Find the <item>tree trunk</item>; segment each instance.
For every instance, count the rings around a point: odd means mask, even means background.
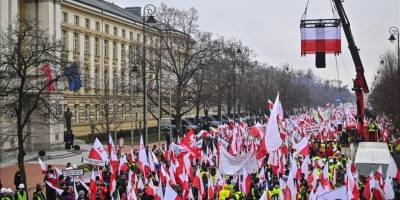
[[[196,103],[195,110],[196,108],[195,122],[197,123],[199,120],[200,111],[201,107],[200,109],[200,104],[198,103]]]
[[[25,151],[24,146],[23,133],[23,129],[21,123],[22,112],[17,112],[18,133],[18,154],[17,158],[18,162],[18,166],[21,176],[21,181],[25,186],[26,189],[27,187],[26,174],[24,162]]]

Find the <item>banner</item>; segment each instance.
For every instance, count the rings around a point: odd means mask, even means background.
[[[346,200],[348,199],[347,194],[346,186],[342,186],[342,187],[335,189],[331,191],[318,196],[317,199],[320,200]]]
[[[225,148],[221,147],[220,149],[219,162],[219,170],[221,174],[226,175],[240,174],[242,173],[242,169],[245,168],[248,173],[256,173],[258,169],[257,161],[254,152],[252,152],[242,155],[235,157],[228,153]]]

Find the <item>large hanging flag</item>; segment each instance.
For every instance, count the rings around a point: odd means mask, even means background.
[[[341,29],[340,25],[335,27],[301,27],[301,55],[310,54],[314,54],[318,52],[331,53],[341,53]]]
[[[78,90],[82,87],[82,83],[80,78],[80,74],[78,70],[78,66],[76,62],[72,62],[67,68],[66,67],[65,74],[68,80],[68,86],[70,91],[74,91]]]

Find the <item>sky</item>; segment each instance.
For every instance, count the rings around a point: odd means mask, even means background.
[[[342,31],[342,54],[336,57],[337,65],[333,55],[327,55],[327,66],[324,70],[315,68],[315,55],[300,56],[300,31],[299,24],[308,0],[113,0],[115,4],[122,7],[137,6],[143,6],[150,3],[156,6],[164,3],[171,7],[186,9],[193,7],[198,10],[200,30],[212,33],[217,36],[239,39],[256,53],[256,60],[274,66],[281,66],[287,63],[294,69],[312,69],[316,75],[329,80],[337,79],[336,66],[338,66],[340,80],[351,88],[355,72],[345,36]],[[397,51],[397,43],[392,44],[388,40],[390,26],[400,26],[400,0],[345,0],[343,4],[349,19],[356,44],[360,51],[360,55],[364,65],[367,82],[371,85],[380,62],[380,57],[387,51]],[[333,16],[330,0],[309,0],[309,5],[307,11],[307,19],[329,18]]]

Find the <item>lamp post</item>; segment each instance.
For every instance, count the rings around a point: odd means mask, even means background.
[[[147,93],[146,72],[146,38],[145,33],[146,23],[155,23],[156,21],[154,17],[154,14],[156,11],[155,5],[149,4],[144,7],[143,11],[142,20],[143,29],[142,30],[143,38],[142,51],[142,71],[143,91],[143,127],[145,138],[145,143],[147,146],[148,142],[148,138],[147,119]]]
[[[390,36],[388,40],[391,42],[395,42],[393,41],[397,40],[397,70],[400,75],[400,32],[398,27],[393,26],[389,28],[389,30]],[[397,35],[397,39],[396,37]]]
[[[234,109],[233,116],[233,120],[235,124],[236,106],[236,54],[241,54],[241,49],[239,48],[236,49],[236,45],[234,45],[233,52],[233,73],[234,71],[233,78],[233,109]]]

